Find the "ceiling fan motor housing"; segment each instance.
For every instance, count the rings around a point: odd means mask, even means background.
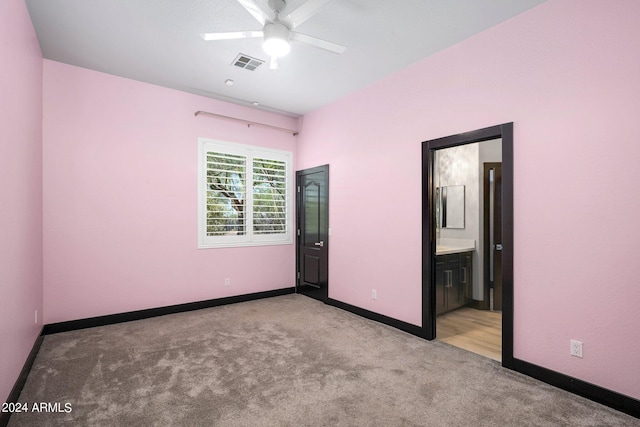
[[[269,0],[269,7],[275,12],[282,12],[286,6],[286,4],[285,0]]]

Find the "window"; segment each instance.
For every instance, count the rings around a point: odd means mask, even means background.
[[[198,248],[287,244],[292,243],[292,179],[292,153],[288,152],[203,138],[199,138],[198,203]]]

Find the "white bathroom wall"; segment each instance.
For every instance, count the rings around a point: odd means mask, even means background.
[[[444,186],[465,185],[465,229],[453,229],[447,228],[441,229],[438,238],[473,239],[477,241],[478,237],[479,209],[478,175],[477,170],[479,151],[478,144],[470,144],[436,151],[435,181],[437,187]]]
[[[478,171],[480,144],[477,143],[437,150],[435,154],[435,179],[436,187],[458,185],[465,185],[465,229],[442,228],[437,230],[436,235],[437,242],[441,239],[471,239],[475,241],[476,249],[473,254],[474,283],[473,294],[473,299],[482,299],[482,292],[475,289],[480,285],[477,267],[480,263],[478,247],[481,232],[480,201],[480,183]]]

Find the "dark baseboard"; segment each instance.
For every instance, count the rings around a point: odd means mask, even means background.
[[[509,365],[503,364],[504,367],[510,369],[569,392],[573,393],[638,418],[640,418],[640,401],[630,397],[595,385],[537,365],[514,358]],[[425,337],[423,328],[336,300],[328,298],[326,302],[328,304],[368,319],[376,321],[401,330],[410,334],[423,338]]]
[[[295,293],[295,287],[274,290],[208,300],[162,307],[115,314],[70,321],[68,321],[45,325],[43,329],[43,335],[46,335],[93,327],[102,326],[172,314],[236,303],[290,294]]]
[[[76,320],[44,325],[39,336],[36,340],[19,376],[6,401],[14,403],[18,401],[19,397],[41,345],[46,335],[99,326],[107,325],[177,313],[237,303],[290,294],[295,293],[295,287],[274,290],[208,300],[129,312]],[[11,413],[0,413],[0,427],[4,427],[8,424]]]
[[[35,341],[33,346],[13,387],[9,395],[6,400],[7,403],[17,403],[30,371],[44,338],[41,331],[41,333]],[[0,427],[4,427],[8,424],[11,414],[10,412],[2,412],[0,415]]]
[[[551,370],[525,361],[513,358],[513,368],[511,369],[556,387],[581,396],[637,418],[640,418],[640,401],[630,397],[601,387]]]
[[[336,307],[360,316],[371,320],[379,322],[419,337],[424,338],[424,333],[423,328],[406,322],[402,321],[377,313],[355,306],[336,300],[328,298],[326,304]]]
[[[136,320],[242,302],[290,294],[295,293],[295,287],[209,300],[97,317],[45,325],[35,343],[11,392],[6,401],[11,402],[17,402],[30,370],[36,357],[45,335]],[[508,368],[559,388],[586,398],[640,419],[640,401],[630,397],[522,360],[514,359]],[[339,308],[365,318],[385,324],[421,338],[425,337],[423,328],[418,326],[336,300],[328,298],[325,302],[329,305]],[[0,427],[7,426],[10,417],[10,413],[0,413]]]

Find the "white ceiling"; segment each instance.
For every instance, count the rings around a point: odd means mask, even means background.
[[[377,80],[544,2],[546,0],[333,0],[298,27],[296,31],[346,46],[347,50],[341,56],[294,41],[289,55],[279,60],[280,70],[270,70],[259,39],[204,41],[199,34],[207,32],[261,30],[260,24],[235,0],[26,0],[44,58],[244,105],[260,102],[259,108],[295,116],[303,115],[359,89]],[[265,64],[253,72],[233,66],[232,62],[239,53],[265,60]],[[306,0],[288,0],[285,13],[291,12]],[[268,9],[268,0],[256,0],[263,8]],[[234,79],[234,86],[225,86],[226,79]]]

